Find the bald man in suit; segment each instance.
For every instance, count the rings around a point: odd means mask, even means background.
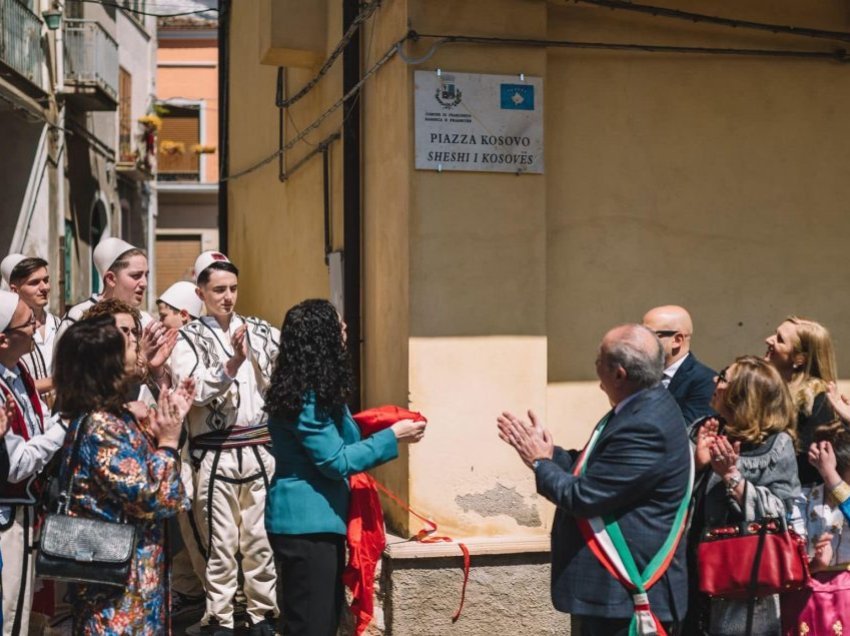
[[[682,306],[666,305],[652,308],[643,317],[643,325],[653,331],[660,340],[664,349],[665,359],[665,367],[662,383],[674,397],[680,408],[687,424],[691,424],[696,420],[714,413],[709,404],[714,390],[714,379],[716,372],[699,361],[690,350],[691,341],[693,333],[693,324],[690,314]]]

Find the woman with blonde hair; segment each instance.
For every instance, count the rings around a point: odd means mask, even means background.
[[[829,332],[824,326],[815,321],[790,315],[777,328],[774,334],[766,338],[767,350],[764,359],[775,367],[787,384],[797,411],[796,427],[798,439],[797,465],[800,481],[803,485],[821,483],[822,479],[817,471],[808,461],[808,451],[818,429],[837,422],[837,418],[827,398],[828,384],[837,381],[837,374],[834,350]]]
[[[775,367],[754,356],[743,356],[718,373],[711,406],[721,417],[708,419],[699,429],[695,454],[695,468],[701,475],[695,494],[692,538],[703,535],[708,528],[737,525],[769,517],[784,519],[800,489],[795,468],[794,428],[795,407],[786,383]],[[751,636],[777,635],[781,627],[778,594],[746,601],[714,598],[693,604],[691,611],[699,613],[701,606],[707,615],[697,622],[689,615],[688,624],[699,622],[706,633],[716,636],[729,636],[747,633],[746,626],[751,622]],[[696,545],[691,545],[689,549],[692,564]]]

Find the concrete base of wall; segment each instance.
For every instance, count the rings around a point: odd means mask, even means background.
[[[495,544],[482,548],[481,544],[470,544],[471,566],[463,611],[456,623],[451,620],[459,605],[463,578],[463,562],[458,546],[450,544],[435,544],[427,545],[407,543],[390,547],[384,554],[379,594],[376,601],[383,604],[383,616],[373,625],[380,634],[379,622],[387,636],[419,636],[428,635],[479,636],[496,634],[537,635],[551,634],[570,635],[570,617],[553,609],[549,594],[550,572],[549,553],[534,548],[531,552],[492,549]]]

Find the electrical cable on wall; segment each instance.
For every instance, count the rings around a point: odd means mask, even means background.
[[[324,121],[347,101],[358,94],[368,79],[372,76],[387,62],[397,54],[399,45],[409,38],[409,33],[391,45],[381,58],[366,71],[358,82],[344,95],[336,102],[326,110],[316,119],[282,147],[269,156],[247,168],[234,174],[221,176],[220,181],[227,181],[236,179],[251,173],[273,161],[284,152],[292,148],[308,134],[320,127]],[[341,131],[342,123],[339,128]]]
[[[438,40],[424,58],[429,59],[438,49],[447,44],[459,43],[508,46],[522,46],[536,48],[563,48],[661,53],[701,54],[716,55],[770,57],[813,59],[827,59],[840,62],[850,61],[850,54],[844,49],[836,49],[832,51],[809,51],[785,49],[760,49],[721,47],[699,47],[671,45],[560,40],[553,40],[518,38],[506,38],[491,36],[467,36],[461,35],[427,34],[411,31],[407,38],[415,41],[421,38]],[[405,60],[411,59],[403,55]],[[416,59],[409,63],[417,63]]]
[[[380,5],[382,0],[374,0],[363,8],[324,63],[315,77],[311,80],[291,97],[277,100],[277,106],[283,108],[287,108],[298,101],[310,92],[330,69],[336,60],[342,53],[361,24],[371,17]]]
[[[780,33],[811,38],[850,41],[850,33],[784,25],[780,25],[713,16],[660,7],[639,4],[622,0],[572,0],[576,3],[590,4],[599,7],[643,13],[658,17],[673,18],[696,23],[705,23],[724,26],[764,31],[776,34]]]
[[[54,123],[42,113],[31,110],[22,106],[13,100],[0,93],[0,99],[8,104],[11,108],[12,112],[22,118],[28,123],[42,123],[54,130],[59,130],[68,135],[74,136],[73,132]]]
[[[408,64],[414,65],[426,62],[441,48],[448,44],[465,44],[511,46],[539,48],[561,48],[697,55],[717,55],[741,57],[765,57],[803,59],[822,59],[845,63],[850,61],[850,55],[844,48],[830,51],[808,51],[802,50],[691,46],[629,43],[492,37],[421,33],[411,30],[388,49],[386,53],[368,70],[351,90],[273,154],[243,170],[231,175],[222,175],[220,181],[233,180],[251,173],[270,163],[301,141],[311,132],[316,129],[334,112],[347,101],[358,94],[365,82],[396,54]],[[741,22],[729,19],[699,16],[707,21],[715,20],[727,26],[750,26],[756,28],[812,37],[829,37],[833,39],[850,39],[850,34],[812,30],[804,28]],[[279,107],[286,108],[312,90],[336,59],[344,46],[338,45],[329,57],[316,77],[291,98],[285,100],[281,94],[276,95],[276,102]],[[417,41],[421,39],[432,39],[437,40],[424,55],[415,58],[405,54],[403,46],[408,40]],[[366,16],[358,25],[372,14],[380,1],[376,0],[357,17]],[[574,0],[593,4],[614,3],[618,0]],[[348,40],[353,33],[354,24],[346,33]],[[315,156],[319,151],[315,148],[308,156]],[[299,161],[295,166],[300,167],[305,161]],[[637,5],[648,11],[653,8]],[[330,139],[326,137],[318,146]],[[342,129],[341,123],[336,133]],[[292,169],[285,176],[291,175]]]

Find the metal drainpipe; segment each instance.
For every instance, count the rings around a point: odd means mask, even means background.
[[[229,41],[230,0],[220,0],[218,53],[219,137],[219,175],[227,175],[229,170],[229,145],[228,141],[229,131],[228,123],[229,119],[229,54],[230,50]],[[226,254],[228,250],[228,182],[219,180],[218,210],[219,250]]]
[[[54,220],[58,250],[58,263],[54,263],[54,269],[59,272],[57,290],[54,296],[58,301],[54,306],[54,312],[58,311],[59,315],[63,315],[65,311],[65,278],[70,276],[71,272],[65,271],[65,250],[72,250],[74,246],[65,244],[66,201],[65,184],[65,157],[67,157],[67,139],[65,134],[66,107],[61,95],[64,91],[65,62],[64,57],[64,14],[63,19],[58,29],[54,33],[55,61],[54,96],[56,110],[55,149],[57,150],[54,169],[56,182],[56,205],[54,213]]]
[[[361,409],[361,364],[362,344],[361,321],[361,124],[360,96],[354,98],[345,115],[343,127],[343,201],[344,223],[344,319],[347,324],[348,340],[354,374],[355,388],[350,407],[355,413]],[[343,94],[347,94],[361,78],[360,30],[356,30],[343,53]],[[359,13],[360,7],[359,0],[343,0],[343,32],[347,31]]]

